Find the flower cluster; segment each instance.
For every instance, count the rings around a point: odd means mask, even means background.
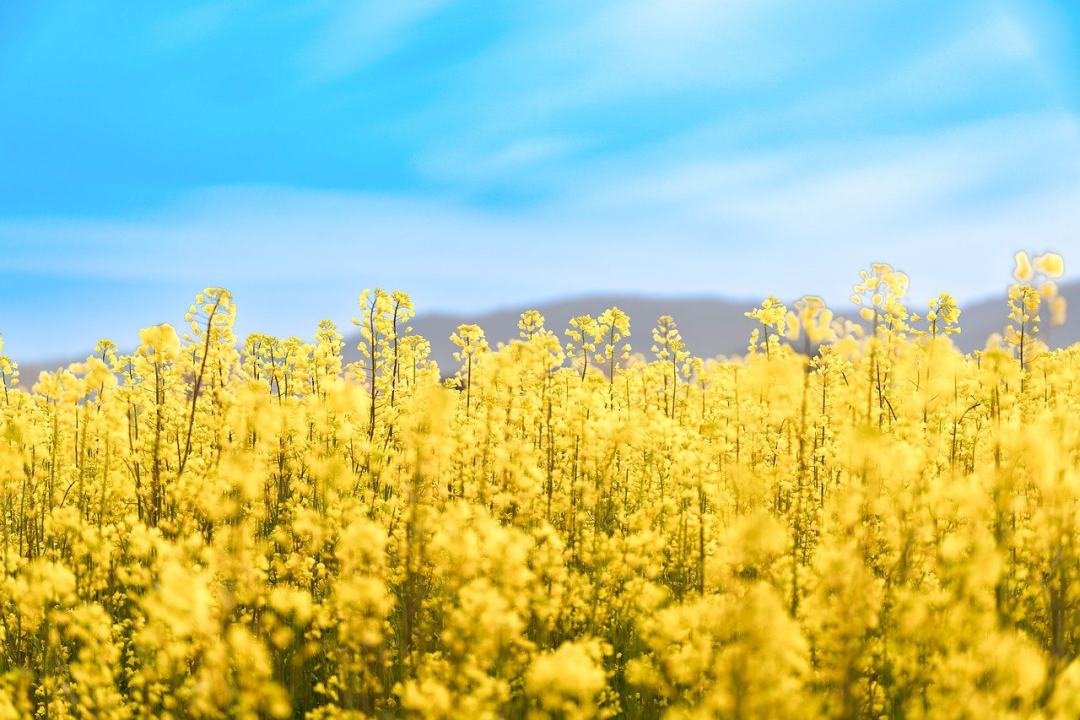
[[[478,325],[461,325],[453,336],[459,368],[435,368],[428,343],[409,328],[414,306],[406,294],[375,289],[360,298],[356,363],[342,360],[343,337],[332,322],[319,323],[314,339],[233,336],[235,305],[226,290],[208,289],[195,300],[182,335],[167,324],[145,329],[130,355],[104,340],[90,358],[20,386],[16,363],[0,355],[0,718],[612,718],[1024,718],[1076,718],[1080,707],[1080,346],[1052,352],[1039,338],[1038,303],[1060,297],[1044,284],[1064,271],[1058,255],[1023,256],[1011,300],[1015,339],[966,356],[951,345],[961,315],[952,296],[938,295],[921,318],[906,309],[907,277],[887,265],[873,265],[854,287],[866,328],[808,295],[788,307],[771,297],[749,315],[760,323],[746,358],[693,358],[672,317],[660,317],[650,333],[651,357],[630,354],[631,320],[616,307],[572,319],[565,345],[537,311],[522,315],[519,339],[492,347]]]

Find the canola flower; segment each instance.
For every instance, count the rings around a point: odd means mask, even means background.
[[[961,317],[954,298],[942,293],[919,316],[906,308],[907,276],[882,263],[861,274],[853,295],[867,326],[837,317],[818,297],[804,296],[791,311],[774,297],[748,314],[760,323],[744,358],[692,358],[673,318],[664,315],[645,336],[652,357],[632,353],[631,319],[616,308],[572,319],[564,344],[537,311],[522,314],[519,339],[492,348],[478,325],[461,325],[453,335],[459,367],[438,369],[429,358],[430,345],[408,327],[414,306],[404,292],[366,291],[359,300],[359,361],[343,363],[343,337],[332,322],[319,323],[313,342],[255,334],[238,343],[232,330],[236,307],[227,291],[210,288],[195,299],[183,335],[168,324],[145,329],[130,355],[104,340],[84,362],[41,375],[29,389],[18,383],[18,364],[0,354],[0,718],[932,718],[1077,718],[1080,708],[1080,347],[1049,351],[1036,317],[1065,268],[1059,255],[1021,255],[1010,295],[1011,331],[970,356],[951,345]]]

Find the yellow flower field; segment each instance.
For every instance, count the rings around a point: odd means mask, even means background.
[[[329,321],[319,325],[314,340],[233,335],[234,303],[226,290],[208,289],[195,300],[184,336],[168,325],[146,328],[131,356],[104,340],[86,361],[21,384],[13,361],[0,357],[0,544],[0,718],[422,717],[427,718],[1078,718],[1080,699],[1080,347],[1048,351],[1039,325],[1059,321],[1066,311],[1053,283],[1064,271],[1060,256],[1020,254],[1010,298],[1011,325],[977,354],[961,355],[949,340],[963,322],[954,300],[944,292],[926,308],[906,308],[907,277],[884,264],[861,273],[853,293],[865,323],[837,319],[819,298],[806,297],[789,309],[772,297],[749,313],[760,323],[743,358],[692,358],[671,317],[631,319],[614,307],[553,331],[535,311],[521,316],[521,339],[495,348],[476,325],[457,328],[458,368],[434,368],[428,342],[408,329],[413,305],[404,293],[364,292],[357,315],[361,361],[342,367],[342,334]]]

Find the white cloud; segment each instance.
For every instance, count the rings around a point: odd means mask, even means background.
[[[216,283],[314,282],[343,287],[379,283],[413,289],[434,307],[475,307],[575,292],[622,289],[747,295],[812,291],[839,299],[858,268],[877,258],[905,263],[915,279],[969,296],[993,291],[1016,246],[1075,248],[1080,180],[1080,135],[1075,116],[1052,111],[886,136],[878,129],[860,138],[821,140],[799,134],[801,122],[859,112],[876,98],[894,95],[914,105],[936,75],[1029,64],[1038,53],[1025,24],[999,9],[962,33],[943,32],[931,47],[905,48],[884,74],[834,91],[827,78],[810,93],[711,119],[689,132],[668,131],[619,153],[603,152],[603,138],[558,129],[555,120],[596,106],[613,113],[613,99],[646,98],[656,89],[746,86],[808,71],[803,65],[837,52],[826,32],[794,43],[790,29],[805,31],[806,18],[775,2],[633,1],[593,5],[578,27],[554,12],[473,62],[462,86],[483,87],[484,95],[446,91],[447,102],[478,105],[466,114],[477,127],[416,157],[421,173],[448,186],[447,196],[467,197],[474,188],[542,187],[546,199],[530,207],[481,209],[417,193],[396,196],[283,188],[216,188],[141,218],[107,221],[0,221],[0,242],[20,249],[0,256],[0,269]],[[446,0],[411,0],[401,3],[352,3],[330,22],[306,59],[313,76],[329,80],[360,69],[408,42],[410,31],[442,8]],[[786,144],[764,141],[752,133],[760,125],[782,135]]]
[[[1015,182],[1035,186],[1080,180],[1080,127],[1072,114],[1058,113],[1000,119],[928,133],[906,134],[843,142],[809,143],[794,149],[741,153],[734,156],[686,160],[685,149],[704,133],[700,130],[651,150],[649,164],[632,152],[608,161],[604,171],[587,179],[588,193],[577,187],[573,196],[590,198],[610,211],[654,209],[659,213],[690,214],[701,218],[750,217],[763,224],[778,224],[777,210],[794,217],[811,211],[833,216],[840,207],[857,223],[903,223],[906,217],[961,200],[968,194]],[[1026,177],[1037,166],[1038,177]]]
[[[952,118],[995,117],[1007,122],[1009,112],[1050,112],[1060,108],[1052,81],[1041,71],[1040,47],[1025,19],[1002,6],[974,6],[928,19],[943,25],[869,55],[854,27],[883,33],[890,11],[883,6],[831,2],[797,8],[778,2],[682,0],[661,3],[633,0],[590,4],[584,13],[537,12],[496,46],[480,54],[453,78],[445,100],[424,112],[469,120],[456,136],[442,136],[417,155],[416,166],[428,179],[460,183],[459,194],[486,189],[518,189],[556,199],[579,182],[618,176],[617,193],[627,177],[658,177],[672,163],[700,176],[737,171],[736,192],[748,179],[743,173],[752,165],[751,178],[775,161],[767,150],[749,158],[746,148],[777,148],[810,164],[791,174],[827,171],[813,155],[824,138],[834,138],[846,130],[883,146],[882,128],[910,127],[932,140]],[[910,178],[927,192],[955,172],[973,173],[941,163],[945,177]],[[1018,99],[1014,108],[1002,103],[1001,72],[1025,89],[1004,94]],[[625,157],[611,159],[607,146],[629,142],[621,134],[629,125],[632,148]],[[700,98],[704,92],[714,99],[679,110],[684,94]],[[1031,131],[1021,117],[1017,125],[1020,138]],[[585,136],[591,153],[575,153]],[[667,120],[649,121],[656,113]]]
[[[0,222],[0,246],[21,248],[0,257],[0,270],[65,272],[77,275],[287,288],[318,286],[349,296],[368,284],[389,285],[413,291],[424,307],[472,309],[582,292],[605,291],[752,296],[814,292],[840,302],[857,270],[874,260],[890,261],[910,272],[916,297],[948,289],[967,299],[1001,289],[1015,248],[1054,249],[1080,256],[1080,142],[1073,117],[1051,116],[975,125],[929,137],[907,137],[745,157],[736,161],[677,164],[636,177],[633,161],[566,187],[562,200],[527,209],[482,210],[417,197],[307,191],[278,188],[223,188],[207,190],[163,212],[134,221]],[[1035,166],[1043,169],[1042,180],[1011,189],[1007,184]]]

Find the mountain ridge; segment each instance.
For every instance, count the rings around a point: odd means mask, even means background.
[[[410,323],[413,331],[427,338],[432,344],[432,357],[446,375],[456,368],[449,336],[461,324],[480,324],[491,347],[518,337],[517,321],[524,310],[537,310],[545,316],[546,325],[561,336],[570,318],[585,313],[596,315],[614,304],[631,317],[630,345],[637,351],[651,347],[651,329],[660,315],[671,315],[677,323],[689,351],[701,357],[731,356],[744,353],[751,332],[758,324],[744,315],[761,301],[710,296],[664,296],[616,293],[596,293],[517,306],[509,305],[482,312],[457,312],[437,311],[418,314]],[[966,353],[983,347],[988,336],[1003,329],[1007,322],[1008,310],[1006,296],[1000,294],[963,304],[960,320],[961,333],[952,337],[958,348]],[[1043,338],[1053,347],[1063,347],[1080,341],[1080,280],[1060,286],[1060,292],[1066,299],[1070,309],[1063,326],[1055,328],[1043,325]],[[21,364],[23,384],[29,384],[41,370],[53,370],[69,363],[53,361]],[[358,333],[347,333],[344,355],[347,362],[358,359]],[[842,317],[854,318],[854,313],[838,313]],[[912,311],[921,313],[922,308],[912,307]]]
[[[619,294],[592,294],[517,307],[505,307],[482,313],[427,313],[416,316],[411,323],[413,330],[432,342],[432,355],[444,373],[454,368],[453,348],[447,338],[463,322],[481,325],[491,346],[517,338],[517,323],[520,313],[528,309],[539,310],[545,317],[546,325],[560,334],[572,317],[585,313],[596,315],[614,304],[631,317],[630,345],[638,348],[651,346],[651,329],[660,315],[672,315],[678,326],[689,351],[701,357],[744,354],[751,331],[758,326],[755,321],[745,317],[745,313],[761,302],[703,296],[695,297],[665,297]],[[959,350],[967,352],[982,348],[992,332],[1002,332],[1008,320],[1007,299],[1003,294],[974,301],[961,306],[960,333],[952,337]],[[1060,292],[1075,312],[1066,316],[1066,324],[1057,328],[1043,327],[1043,337],[1052,347],[1063,347],[1080,341],[1080,281],[1061,286]],[[358,336],[351,334],[346,337],[346,358],[352,360],[360,357],[354,348]],[[839,317],[855,318],[855,313],[838,313]],[[641,343],[643,322],[645,341]],[[916,313],[922,308],[911,308]]]

